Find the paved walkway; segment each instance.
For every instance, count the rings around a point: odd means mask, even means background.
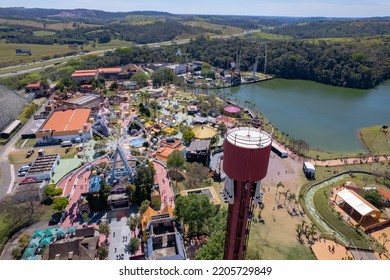
[[[353,257],[350,251],[346,249],[347,248],[333,241],[324,239],[320,239],[322,240],[316,242],[315,244],[311,246],[311,248],[318,260],[335,260],[352,259]]]
[[[156,179],[159,186],[160,193],[161,199],[161,209],[165,208],[165,206],[169,204],[172,208],[175,208],[174,195],[172,188],[170,186],[170,181],[167,176],[167,170],[162,164],[155,161],[153,163],[156,173]]]

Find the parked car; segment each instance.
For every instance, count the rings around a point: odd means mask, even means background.
[[[26,152],[26,158],[30,157],[34,152],[35,152],[33,148],[31,149]]]
[[[18,177],[23,177],[28,173],[24,171],[18,173]]]

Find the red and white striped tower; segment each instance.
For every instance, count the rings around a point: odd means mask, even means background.
[[[266,175],[268,167],[272,141],[272,137],[267,133],[257,128],[249,127],[238,127],[227,131],[224,143],[224,150],[223,169],[226,175],[224,190],[223,194],[226,202],[229,203],[225,244],[224,253],[224,259],[229,260],[239,260],[245,257],[251,222],[252,218],[253,208],[261,203],[262,198],[260,182]]]

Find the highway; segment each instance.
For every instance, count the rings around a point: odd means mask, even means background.
[[[21,65],[8,66],[3,68],[0,68],[0,72],[7,72],[0,74],[0,78],[9,77],[28,73],[52,67],[60,63],[83,56],[93,54],[97,54],[102,55],[108,51],[114,51],[116,48],[109,48],[111,49],[100,50],[88,52],[83,54],[79,54],[65,57],[57,58],[52,59],[44,61],[40,61]],[[140,44],[137,46],[141,46],[156,47],[165,46],[175,44],[179,44],[177,45],[188,43],[191,39],[184,39],[180,40],[170,41],[165,42],[146,44]],[[241,33],[229,35],[219,35],[211,36],[211,38],[218,39],[225,39],[244,36],[256,32],[260,30],[246,30]],[[31,66],[31,68],[28,67]]]

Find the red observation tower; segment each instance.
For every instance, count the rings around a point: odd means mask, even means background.
[[[262,196],[260,182],[267,174],[272,141],[272,137],[267,133],[257,128],[247,127],[239,127],[227,131],[224,143],[224,150],[223,169],[226,174],[223,196],[225,200],[229,204],[227,222],[227,227],[224,252],[224,259],[229,260],[237,260],[244,259],[246,251],[252,217],[253,208],[262,203]]]

